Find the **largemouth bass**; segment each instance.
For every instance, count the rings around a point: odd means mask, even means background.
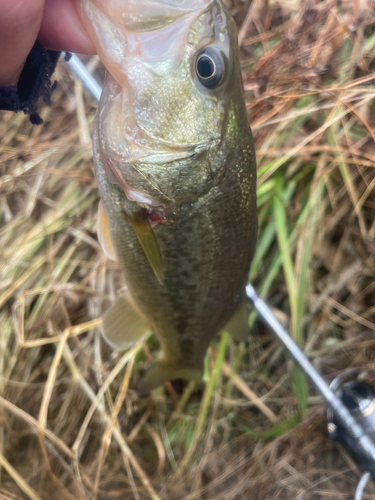
[[[205,352],[211,340],[220,329],[225,328],[239,337],[248,332],[248,321],[244,298],[244,289],[257,236],[256,193],[256,164],[253,140],[245,108],[235,25],[222,0],[80,0],[82,19],[108,71],[96,119],[94,134],[94,161],[102,204],[98,217],[99,239],[108,257],[119,259],[124,269],[128,290],[103,316],[104,335],[115,348],[126,349],[152,329],[160,340],[162,351],[160,358],[148,369],[141,383],[140,390],[146,392],[169,380],[178,378],[201,380]]]

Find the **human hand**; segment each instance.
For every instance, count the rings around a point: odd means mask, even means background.
[[[63,50],[85,54],[95,54],[95,48],[80,21],[76,9],[77,0],[0,0],[0,86],[16,85],[27,57],[37,38],[46,48],[54,50]]]

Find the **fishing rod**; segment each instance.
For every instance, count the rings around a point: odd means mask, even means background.
[[[349,448],[366,471],[358,483],[355,495],[355,500],[361,500],[364,489],[370,477],[375,481],[375,392],[373,387],[359,378],[363,370],[359,369],[346,370],[328,385],[300,349],[274,315],[268,306],[257,294],[253,286],[249,282],[246,287],[247,300],[252,304],[264,322],[272,331],[289,354],[309,378],[323,397],[328,405],[327,416],[328,423],[327,428],[329,437],[333,440],[342,442]],[[75,54],[64,53],[62,54],[70,68],[78,77],[89,91],[94,99],[99,102],[102,88]]]

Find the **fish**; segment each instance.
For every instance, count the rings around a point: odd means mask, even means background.
[[[160,342],[160,354],[146,371],[138,386],[140,393],[147,393],[170,380],[179,379],[201,381],[206,352],[211,341],[223,328],[237,339],[245,339],[249,332],[245,287],[257,239],[256,162],[254,143],[245,105],[236,29],[234,21],[222,0],[79,0],[79,9],[82,22],[95,45],[107,72],[93,130],[93,157],[101,201],[98,216],[98,236],[107,257],[121,263],[128,288],[103,315],[103,333],[108,342],[118,350],[127,349],[153,331]]]

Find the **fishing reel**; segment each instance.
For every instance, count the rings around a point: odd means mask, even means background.
[[[359,368],[353,368],[344,371],[332,381],[329,387],[333,392],[342,402],[359,425],[375,446],[375,372],[369,373],[367,370]],[[362,477],[357,487],[355,500],[360,500],[364,489],[370,476],[375,480],[375,463],[363,454],[362,450],[359,448],[358,443],[348,432],[347,428],[341,424],[335,416],[331,407],[327,408],[327,428],[330,439],[344,444],[350,451],[361,465],[366,472]]]

